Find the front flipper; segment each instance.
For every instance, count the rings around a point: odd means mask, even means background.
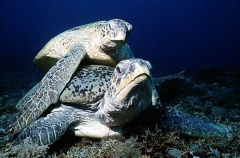
[[[90,112],[80,110],[70,106],[62,105],[56,105],[56,106],[46,117],[42,117],[32,123],[22,131],[18,134],[18,136],[16,140],[16,144],[18,144],[28,137],[30,137],[33,143],[35,143],[39,145],[51,145],[55,142],[61,138],[61,137],[66,131],[69,125],[77,121],[79,121],[83,119],[90,114],[88,113]]]
[[[38,118],[51,104],[57,103],[61,93],[67,84],[70,80],[73,74],[82,60],[86,56],[86,52],[82,46],[76,46],[53,66],[39,83],[34,87],[18,102],[17,107],[22,107],[20,110],[13,118],[12,124],[9,127],[8,134],[16,134]]]
[[[166,113],[162,115],[161,120],[162,127],[167,130],[179,130],[181,134],[194,137],[202,137],[206,138],[213,137],[222,137],[226,136],[228,132],[227,129],[224,128],[212,123],[204,121],[198,118],[181,113],[177,111],[175,112],[166,112]]]

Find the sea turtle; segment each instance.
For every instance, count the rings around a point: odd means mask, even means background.
[[[87,54],[83,58],[83,62],[88,62],[97,64],[114,66],[120,61],[124,59],[128,59],[134,56],[130,48],[126,43],[128,36],[132,29],[132,25],[125,21],[118,19],[114,19],[107,21],[100,21],[93,23],[88,24],[75,27],[64,32],[51,39],[41,50],[34,59],[34,64],[38,69],[43,71],[47,71],[61,58],[72,49],[76,46],[80,45],[84,50]]]
[[[17,138],[17,144],[28,137],[32,137],[32,141],[40,145],[50,145],[60,139],[67,129],[72,132],[77,136],[82,136],[94,138],[101,138],[116,135],[123,134],[122,126],[133,119],[143,110],[148,107],[151,101],[154,103],[158,99],[155,94],[154,95],[153,81],[150,75],[149,69],[151,66],[149,62],[139,59],[132,59],[128,60],[122,61],[115,68],[101,65],[85,65],[80,67],[74,75],[61,94],[58,104],[54,104],[48,111],[48,113],[32,123],[22,131],[19,134]],[[223,136],[228,132],[224,128],[191,116],[186,115],[177,111],[166,111],[159,113],[157,122],[164,128],[168,130],[178,130],[185,135],[197,137],[216,137]],[[160,82],[169,81],[180,77],[182,73],[159,78]],[[151,95],[155,96],[151,98]]]
[[[117,19],[106,21],[102,21],[81,26],[71,29],[60,34],[54,38],[42,49],[34,60],[37,67],[43,70],[48,70],[53,65],[53,66],[39,83],[35,86],[17,103],[16,107],[22,107],[20,111],[13,117],[13,120],[9,127],[8,133],[12,135],[17,133],[34,121],[52,104],[57,103],[60,95],[63,90],[82,60],[85,59],[91,63],[99,63],[107,65],[114,65],[123,59],[134,58],[133,54],[128,46],[124,45],[130,32],[131,32],[132,26],[124,20]],[[57,60],[58,62],[54,65],[54,64]]]
[[[113,135],[120,134],[122,133],[121,128],[123,125],[132,120],[142,111],[148,107],[151,103],[155,103],[158,98],[155,93],[155,90],[150,72],[151,64],[147,61],[140,59],[131,59],[127,60],[124,60],[117,64],[114,70],[110,67],[101,65],[88,65],[80,68],[65,88],[60,97],[59,101],[62,104],[53,105],[53,108],[46,117],[41,117],[28,126],[18,134],[18,140],[22,140],[30,136],[34,142],[43,145],[50,145],[59,139],[65,132],[69,126],[69,125],[75,123],[69,128],[78,136],[84,136],[96,138],[100,138]]]

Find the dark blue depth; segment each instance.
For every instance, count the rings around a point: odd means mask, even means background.
[[[153,66],[153,73],[156,75],[164,75],[178,72],[184,70],[191,72],[204,67],[233,67],[239,69],[240,57],[240,0],[156,0],[148,1],[144,0],[132,1],[109,1],[105,0],[101,1],[74,0],[68,1],[61,0],[41,1],[34,1],[10,0],[0,2],[0,28],[1,32],[0,37],[0,69],[16,69],[33,66],[32,61],[34,57],[45,44],[54,36],[70,28],[81,25],[101,20],[108,20],[114,18],[124,19],[133,25],[133,31],[129,38],[129,44],[137,57],[142,58],[151,62]]]

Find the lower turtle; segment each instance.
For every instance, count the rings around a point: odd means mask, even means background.
[[[77,27],[64,32],[55,37],[47,43],[34,60],[37,67],[47,70],[51,67],[40,83],[33,87],[16,105],[17,108],[21,107],[20,111],[15,115],[9,127],[8,134],[13,135],[19,132],[39,117],[50,105],[58,102],[61,93],[82,61],[85,60],[90,63],[96,63],[113,66],[123,59],[128,59],[134,57],[129,47],[125,45],[129,34],[132,29],[132,25],[125,21],[118,19],[114,19],[107,21],[101,21]]]
[[[40,145],[51,145],[61,138],[61,137],[67,130],[72,132],[77,136],[95,138],[100,138],[122,134],[125,132],[122,128],[125,124],[132,120],[143,110],[151,106],[151,103],[157,102],[158,97],[155,93],[154,84],[149,70],[151,67],[150,63],[144,60],[138,59],[131,59],[129,60],[122,61],[114,68],[101,65],[88,65],[80,67],[74,75],[61,94],[58,104],[53,105],[48,109],[49,113],[30,124],[27,128],[20,132],[17,138],[17,142],[20,142],[26,138],[31,137],[32,141]],[[158,117],[162,127],[168,130],[172,130],[176,129],[185,135],[197,137],[215,137],[224,136],[227,131],[223,128],[219,126],[191,116],[186,115],[177,111],[166,111]],[[180,74],[160,78],[160,80],[170,80],[182,74]]]
[[[28,137],[32,138],[32,141],[40,145],[50,145],[57,141],[66,132],[67,128],[74,132],[76,136],[83,136],[95,138],[100,138],[120,134],[124,133],[122,132],[121,127],[136,117],[139,113],[145,109],[152,103],[156,103],[158,98],[153,83],[150,71],[151,65],[149,62],[141,59],[130,59],[119,62],[115,68],[99,65],[90,65],[82,67],[74,76],[64,89],[59,99],[59,104],[53,104],[49,114],[40,118],[33,122],[18,134],[17,140],[23,140]],[[25,119],[29,116],[21,116]]]

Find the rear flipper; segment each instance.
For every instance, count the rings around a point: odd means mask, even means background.
[[[223,137],[227,135],[228,134],[228,130],[215,124],[201,120],[201,119],[184,114],[177,111],[175,112],[167,112],[161,116],[161,123],[164,129],[169,130],[179,130],[181,134],[194,137],[202,137],[206,138],[213,137]]]
[[[70,124],[79,120],[84,117],[84,112],[79,115],[78,110],[77,111],[74,107],[62,105],[55,108],[53,109],[50,114],[49,113],[46,117],[42,117],[32,123],[22,131],[18,134],[16,141],[17,144],[21,143],[22,141],[28,137],[30,137],[33,143],[35,143],[39,145],[51,145],[55,142],[58,141],[65,132]]]

